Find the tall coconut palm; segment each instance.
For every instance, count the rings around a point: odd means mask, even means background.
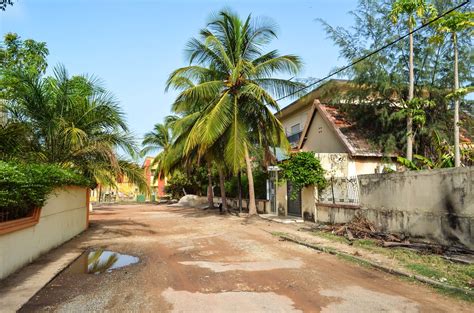
[[[439,21],[437,25],[437,29],[439,33],[449,33],[451,37],[453,47],[454,65],[453,63],[454,79],[454,93],[459,91],[458,57],[458,33],[470,29],[474,26],[474,12],[461,12],[455,11]],[[459,142],[459,96],[454,94],[454,162],[455,167],[459,167],[461,164],[461,156]]]
[[[252,165],[250,149],[253,145],[263,143],[274,146],[289,147],[281,124],[272,113],[272,109],[278,111],[279,107],[274,98],[292,93],[300,88],[301,84],[285,79],[273,77],[279,74],[288,74],[295,75],[301,68],[300,58],[293,55],[281,55],[275,50],[264,53],[263,49],[276,35],[275,25],[267,20],[253,20],[250,15],[244,20],[232,12],[225,9],[212,18],[205,29],[201,30],[199,38],[191,39],[188,44],[188,53],[190,65],[174,71],[168,79],[168,87],[181,87],[184,81],[196,81],[194,85],[181,91],[175,102],[197,103],[205,99],[211,99],[204,106],[190,132],[184,148],[188,151],[198,147],[201,154],[221,138],[226,138],[223,150],[224,159],[234,173],[238,172],[245,162],[249,183],[249,214],[256,214],[255,195],[253,186]],[[262,139],[259,143],[251,140],[256,137]]]
[[[428,15],[432,16],[436,13],[435,9],[432,5],[428,4],[426,0],[396,0],[392,5],[392,9],[390,15],[393,23],[397,23],[401,16],[406,16],[406,22],[410,33],[409,38],[409,87],[407,101],[407,105],[410,106],[414,96],[414,75],[413,34],[411,33],[416,25],[416,18],[423,18]],[[406,158],[411,161],[413,157],[413,143],[414,139],[413,132],[413,118],[409,113],[407,116],[407,139]]]
[[[138,165],[119,156],[116,151],[118,148],[132,155],[136,153],[137,149],[125,122],[123,113],[112,95],[103,88],[98,80],[85,76],[78,76],[70,77],[64,67],[60,66],[54,69],[54,76],[49,78],[32,77],[21,72],[8,73],[7,75],[16,75],[16,85],[12,90],[8,108],[12,118],[10,122],[25,125],[27,136],[32,141],[30,156],[34,155],[36,161],[58,164],[66,168],[72,168],[101,184],[114,185],[117,178],[125,175],[143,191],[147,192],[147,185],[142,171]]]

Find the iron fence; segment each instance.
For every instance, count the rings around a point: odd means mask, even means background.
[[[336,204],[359,204],[359,185],[358,180],[356,176],[352,177],[332,177],[328,179],[328,183],[327,187],[323,190],[319,192],[319,203]]]

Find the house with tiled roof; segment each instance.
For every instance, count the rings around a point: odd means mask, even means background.
[[[394,155],[384,155],[382,151],[371,143],[365,135],[366,131],[347,119],[346,115],[335,107],[329,104],[331,99],[328,98],[330,94],[334,94],[334,89],[344,92],[349,82],[342,80],[332,80],[292,103],[276,113],[286,132],[289,141],[294,151],[313,151],[320,160],[328,175],[334,177],[349,177],[380,172],[387,166],[393,168],[393,164],[389,164],[390,159]]]
[[[326,178],[332,180],[356,181],[355,177],[359,175],[379,173],[388,167],[392,170],[397,169],[392,160],[396,155],[386,155],[369,141],[366,135],[367,131],[359,127],[356,123],[349,121],[345,114],[332,105],[331,97],[342,94],[350,88],[350,82],[345,80],[331,80],[280,110],[274,115],[281,121],[293,151],[312,151],[320,161],[322,166],[326,171]],[[275,206],[279,213],[284,215],[303,216],[304,212],[314,212],[314,188],[306,188],[299,192],[296,200],[289,197],[292,192],[291,182],[278,185],[276,195]],[[344,187],[344,195],[335,195],[332,187],[332,202],[336,198],[340,201],[346,201],[350,204],[355,199],[350,195],[351,191]],[[324,200],[324,194],[319,194],[319,199]]]

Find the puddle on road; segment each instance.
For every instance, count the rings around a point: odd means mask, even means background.
[[[68,273],[80,273],[99,274],[105,272],[109,272],[115,269],[121,268],[129,265],[134,264],[139,262],[139,258],[134,256],[128,255],[106,250],[96,250],[94,251],[87,251],[84,253],[70,265],[68,269]]]

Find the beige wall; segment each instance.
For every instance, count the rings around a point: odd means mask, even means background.
[[[474,167],[456,168],[405,172],[400,173],[365,175],[359,176],[360,194],[360,205],[364,213],[382,229],[397,232],[403,232],[415,236],[426,237],[443,243],[458,242],[474,249]]]
[[[310,128],[308,129],[306,141],[302,148],[303,151],[312,151],[318,153],[343,153],[347,152],[344,146],[341,141],[337,136],[332,128],[324,121],[319,112],[317,112],[314,118]]]
[[[285,181],[279,181],[277,187],[276,194],[277,202],[276,207],[277,205],[277,211],[278,215],[282,215],[286,216],[287,214],[287,185]]]
[[[355,164],[357,175],[372,174],[376,173],[376,171],[383,163],[381,159],[379,158],[357,158],[359,159],[355,159]]]
[[[305,107],[305,108],[281,119],[281,122],[287,134],[291,133],[291,127],[299,123],[300,125],[300,130],[302,131],[303,130],[308,119],[308,115],[310,111],[310,107]]]
[[[306,212],[312,216],[313,219],[314,217],[317,192],[314,186],[307,186],[302,189],[302,215],[304,218],[304,213]]]
[[[86,189],[77,187],[67,187],[69,188],[55,190],[49,197],[45,205],[42,209],[39,221],[35,226],[30,227],[9,233],[0,235],[0,279],[2,279],[35,259],[42,254],[70,239],[85,230],[87,226]]]

